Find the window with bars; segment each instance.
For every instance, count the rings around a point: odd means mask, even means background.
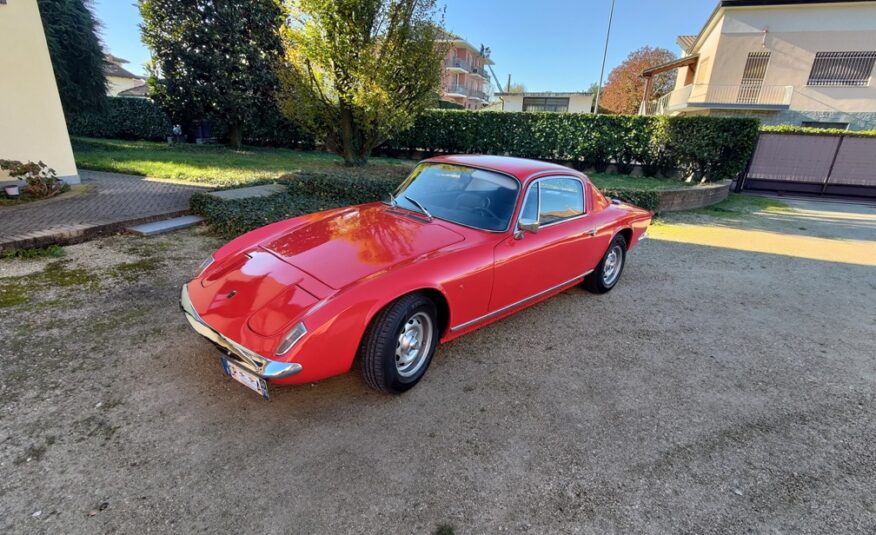
[[[568,112],[569,98],[545,97],[524,97],[523,102],[523,111],[546,112]]]
[[[861,51],[857,52],[817,52],[808,82],[809,86],[867,86],[876,60],[876,51]]]
[[[769,61],[770,57],[770,52],[750,52],[748,56],[744,69],[740,87],[737,96],[737,103],[750,104],[755,104],[759,103],[760,95]]]

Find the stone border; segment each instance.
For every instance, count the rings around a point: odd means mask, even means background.
[[[658,205],[657,212],[671,212],[691,210],[702,208],[719,203],[728,197],[731,181],[726,180],[718,183],[673,189],[661,190],[655,190],[661,197]]]

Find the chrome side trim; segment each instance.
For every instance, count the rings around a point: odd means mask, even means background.
[[[213,329],[203,320],[195,309],[188,294],[187,284],[184,284],[181,291],[180,304],[186,318],[192,327],[197,333],[228,351],[228,357],[243,368],[265,379],[279,379],[293,376],[301,372],[303,368],[300,364],[276,361],[264,357],[229,339]]]
[[[595,270],[590,270],[569,280],[542,291],[511,304],[474,319],[458,325],[451,327],[450,331],[457,331],[499,315],[512,309],[539,298],[560,288],[568,285],[585,277]]]

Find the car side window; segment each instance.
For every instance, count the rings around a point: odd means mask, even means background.
[[[545,225],[584,214],[584,200],[583,185],[581,181],[573,178],[551,178],[543,180],[538,183],[540,199],[539,208],[539,225]]]
[[[539,184],[535,183],[528,189],[521,212],[520,219],[521,223],[528,224],[534,223],[538,221],[538,196]]]

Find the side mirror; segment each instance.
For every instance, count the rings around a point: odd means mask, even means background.
[[[612,198],[611,201],[612,204],[617,205],[623,204],[623,201],[619,199],[615,198]]]
[[[519,240],[523,238],[523,231],[530,232],[534,234],[538,232],[539,228],[539,224],[537,221],[527,222],[528,223],[519,222],[514,237]]]

